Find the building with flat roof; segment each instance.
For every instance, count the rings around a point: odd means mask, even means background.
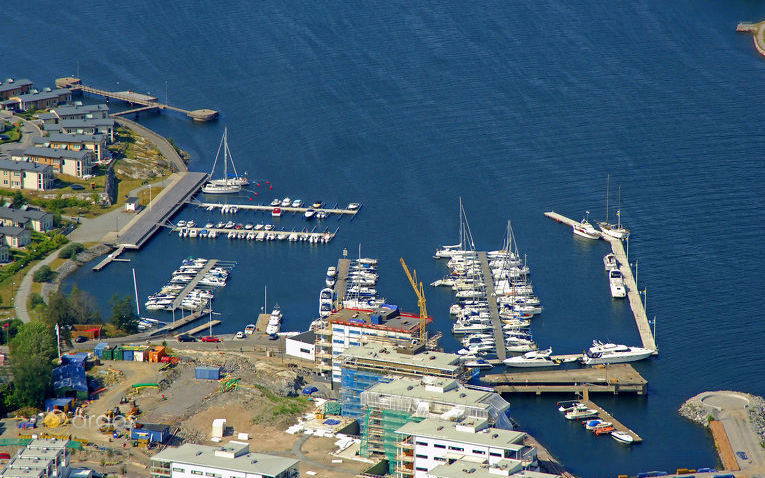
[[[478,462],[473,460],[463,459],[461,460],[450,460],[446,463],[435,467],[426,473],[421,475],[425,478],[497,478],[497,476],[507,476],[513,478],[561,478],[561,476],[556,474],[552,474],[531,470],[517,469],[517,463],[513,460],[502,460],[494,464],[490,464],[486,462]]]
[[[12,97],[21,95],[29,92],[33,84],[32,80],[26,79],[21,79],[15,80],[11,78],[4,81],[0,81],[0,100],[6,100]]]
[[[68,478],[70,473],[70,453],[68,449],[69,440],[45,439],[34,439],[24,448],[19,451],[6,465],[0,474],[0,478]]]
[[[53,90],[47,89],[40,92],[32,92],[11,96],[0,103],[0,109],[20,111],[27,111],[51,108],[63,103],[71,102],[72,94],[70,90],[66,89],[55,89]]]
[[[309,331],[285,338],[285,354],[291,356],[314,362],[315,360],[316,334],[312,331]]]
[[[66,149],[74,151],[89,150],[95,153],[95,160],[102,160],[106,151],[107,142],[107,138],[105,134],[74,134],[52,133],[44,137],[34,138],[34,144],[39,147],[59,149]]]
[[[453,459],[477,460],[492,466],[502,465],[509,472],[518,472],[525,469],[537,470],[538,464],[535,447],[523,444],[527,434],[521,432],[490,427],[486,418],[464,417],[455,421],[429,418],[419,422],[409,422],[396,430],[396,474],[401,478],[426,478],[428,471]]]
[[[351,418],[359,418],[362,413],[360,397],[361,393],[380,381],[397,377],[417,377],[428,376],[448,378],[466,381],[472,377],[472,371],[464,367],[458,355],[439,352],[421,350],[417,353],[410,348],[397,348],[393,346],[376,343],[368,343],[363,345],[348,347],[341,356],[341,388],[340,397],[342,404],[342,415]]]
[[[0,207],[0,225],[7,226],[24,227],[39,232],[45,232],[49,230],[53,227],[53,214],[35,209],[18,209],[7,207]]]
[[[43,148],[39,147],[32,147],[26,149],[23,154],[25,160],[45,165],[51,166],[55,173],[66,174],[72,176],[80,177],[91,174],[92,168],[92,163],[95,157],[93,152],[85,150],[73,151],[66,149]]]
[[[259,453],[250,452],[248,443],[232,441],[224,445],[216,447],[191,444],[185,444],[179,447],[168,447],[152,457],[151,474],[152,478],[197,478],[201,476],[217,478],[299,478],[298,460]]]
[[[378,343],[391,346],[411,346],[419,340],[421,323],[425,327],[433,320],[429,318],[422,322],[419,315],[400,312],[397,306],[388,306],[373,310],[351,309],[346,308],[333,312],[316,327],[317,340],[316,345],[317,369],[319,373],[331,373],[333,382],[339,383],[341,379],[341,363],[340,356],[348,347],[371,343]]]
[[[364,456],[372,456],[385,455],[389,462],[390,473],[394,473],[396,453],[396,431],[408,422],[419,422],[429,418],[446,420],[462,418],[484,419],[492,427],[510,430],[512,426],[508,416],[509,404],[498,394],[489,389],[468,387],[453,379],[427,376],[420,379],[408,378],[398,378],[389,382],[379,382],[361,394],[362,415],[359,420],[362,438],[360,452]]]
[[[44,164],[38,164],[34,162],[23,161],[23,153],[20,161],[14,160],[0,159],[0,187],[7,189],[46,190],[53,188],[54,175],[52,167]]]

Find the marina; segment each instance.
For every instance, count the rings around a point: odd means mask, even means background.
[[[347,282],[351,261],[345,257],[338,260],[336,269],[337,279],[334,287],[335,293],[335,309],[342,307],[342,303],[345,296],[347,286]]]
[[[614,364],[598,367],[558,370],[485,374],[481,379],[483,383],[493,387],[495,391],[502,393],[582,393],[585,388],[591,393],[634,393],[640,395],[646,394],[647,382],[630,364]]]
[[[203,268],[199,270],[190,282],[184,287],[173,301],[171,308],[173,311],[181,308],[183,302],[192,290],[196,288],[200,281],[218,262],[215,258],[207,261]]]
[[[656,355],[658,351],[655,342],[655,338],[653,333],[642,301],[640,297],[640,292],[635,281],[622,241],[614,237],[598,232],[598,236],[609,243],[615,256],[626,287],[626,292],[641,340],[643,348],[653,350]],[[547,217],[556,221],[572,227],[578,224],[576,221],[553,211],[549,211],[544,213]]]
[[[498,360],[503,361],[507,358],[507,353],[502,325],[500,320],[496,293],[494,287],[494,282],[492,273],[487,258],[486,253],[482,251],[477,254],[480,262],[481,270],[481,278],[485,285],[486,289],[486,294],[491,321],[493,329],[497,356]]]
[[[152,331],[149,335],[151,337],[160,337],[169,334],[198,320],[208,314],[210,310],[199,310],[165,325],[158,329]]]
[[[331,214],[355,216],[361,208],[361,206],[354,208],[340,208],[336,206],[331,208],[319,207],[318,208],[308,207],[282,206],[280,202],[279,206],[259,204],[237,204],[221,203],[199,202],[192,202],[191,204],[209,211],[220,210],[221,213],[235,213],[240,210],[245,211],[255,211],[272,213],[275,208],[280,209],[282,213],[287,213],[304,214],[308,211],[314,211],[318,214],[322,212],[328,215]]]
[[[290,242],[328,243],[336,236],[337,229],[333,232],[328,229],[320,232],[315,231],[316,228],[310,231],[306,230],[278,230],[274,229],[266,230],[253,230],[218,228],[186,227],[173,227],[172,232],[178,233],[180,237],[199,238],[203,239],[205,238],[214,239],[220,237],[224,237],[230,239],[241,239],[249,241],[260,241],[286,240]]]

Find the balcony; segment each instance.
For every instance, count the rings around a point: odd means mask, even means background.
[[[399,441],[395,442],[395,446],[399,448],[413,450],[415,444],[408,440],[403,440],[405,441]]]

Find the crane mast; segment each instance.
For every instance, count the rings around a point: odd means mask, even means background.
[[[424,290],[422,282],[418,282],[417,279],[416,270],[413,270],[413,275],[409,270],[403,258],[400,258],[401,265],[418,299],[418,304],[420,315],[420,328],[419,333],[420,339],[420,343],[426,345],[427,335],[427,331],[426,329],[428,317]]]

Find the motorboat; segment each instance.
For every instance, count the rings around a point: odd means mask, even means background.
[[[519,367],[523,368],[540,367],[553,367],[558,366],[564,361],[557,359],[553,359],[551,356],[552,351],[549,347],[548,349],[528,352],[520,356],[511,357],[504,360],[504,364],[510,367]]]
[[[619,266],[614,253],[610,253],[603,256],[604,267],[606,271],[616,270]]]
[[[205,228],[207,229],[211,229],[214,228],[214,223],[210,222],[209,222],[205,224]]]
[[[299,208],[303,206],[303,201],[299,199],[296,199],[292,201],[292,207]]]
[[[653,350],[640,347],[634,347],[618,344],[608,343],[604,343],[594,340],[592,345],[585,353],[582,358],[582,362],[586,365],[591,365],[613,363],[622,363],[643,360],[653,354]]]
[[[358,210],[362,204],[353,202],[348,204],[347,209],[352,210]]]
[[[600,239],[600,234],[585,217],[581,222],[575,223],[572,227],[575,235],[589,239]]]
[[[623,278],[622,273],[618,270],[614,269],[609,271],[609,284],[612,298],[624,298],[626,295],[626,289]]]
[[[609,434],[616,429],[611,425],[603,425],[592,430],[595,434],[595,435],[599,436],[603,434]]]
[[[327,218],[327,214],[328,215],[326,211],[321,210],[316,213],[316,218],[319,219],[323,219]]]
[[[249,230],[253,229],[254,225],[250,223],[246,223],[248,224],[245,224],[244,229]]]
[[[573,401],[575,402],[568,402],[558,403],[558,411],[562,413],[566,413],[572,410],[577,409],[586,409],[587,406],[579,402]]]
[[[466,368],[481,369],[490,369],[494,366],[483,358],[472,357],[474,358],[469,358],[462,363]]]
[[[275,227],[271,224],[267,224],[263,226],[265,231],[269,231],[273,229]]]
[[[177,222],[177,227],[182,227],[186,226],[186,222],[185,220],[181,220]]]
[[[317,200],[312,204],[312,208],[313,208],[317,209],[322,207],[323,205],[323,201],[319,200]]]
[[[272,200],[270,204],[272,206],[276,207],[281,205],[281,201],[279,198],[275,198],[277,199]]]
[[[283,199],[282,200],[280,204],[283,207],[289,207],[291,204],[291,199],[288,197],[287,197]]]
[[[271,214],[273,218],[274,217],[279,217],[282,215],[282,211],[281,208],[277,207],[273,209]]]
[[[598,416],[599,412],[596,410],[592,409],[586,408],[576,408],[572,410],[565,413],[564,417],[569,420],[579,420],[593,417]]]
[[[586,431],[587,430],[593,430],[597,428],[607,426],[611,426],[612,424],[613,423],[609,422],[599,419],[593,419],[591,420],[586,420],[584,423]]]
[[[618,442],[625,444],[631,444],[634,442],[634,438],[627,432],[615,430],[610,433],[611,437]]]
[[[304,213],[305,220],[306,219],[310,219],[314,217],[316,213],[316,210],[312,208],[308,208]]]

